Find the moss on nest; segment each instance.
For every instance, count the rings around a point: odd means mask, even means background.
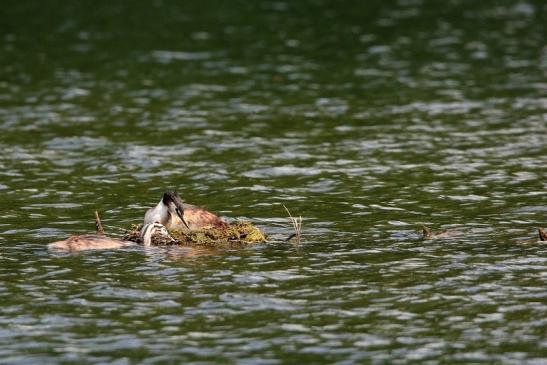
[[[142,227],[142,225],[132,224],[130,229],[127,230],[122,238],[124,240],[140,243],[140,231]]]
[[[223,228],[211,228],[200,230],[187,231],[183,230],[175,230],[170,232],[174,238],[178,240],[182,244],[189,245],[214,247],[223,246],[243,246],[266,242],[266,237],[263,232],[248,222],[237,222]]]
[[[170,233],[176,241],[165,242],[158,237],[159,240],[152,239],[154,245],[159,245],[176,244],[188,246],[213,247],[243,247],[266,242],[267,238],[264,233],[249,222],[239,221],[222,228],[214,228],[214,227],[198,230],[191,231],[179,229],[171,230]],[[124,237],[124,239],[135,242],[139,242],[140,232],[140,226],[133,225]]]

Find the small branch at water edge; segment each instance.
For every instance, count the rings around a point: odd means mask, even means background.
[[[96,233],[100,235],[104,235],[104,230],[99,216],[98,211],[95,211],[95,219],[96,229]]]
[[[291,234],[287,240],[285,241],[289,241],[293,238],[297,239],[296,240],[296,243],[299,244],[301,239],[301,235],[302,217],[300,216],[297,218],[293,217],[288,209],[284,204],[283,206],[288,214],[289,215],[289,219],[292,224],[295,233]]]

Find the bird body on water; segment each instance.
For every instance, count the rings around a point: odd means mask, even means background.
[[[109,237],[102,234],[91,234],[87,235],[78,235],[72,236],[65,240],[52,243],[48,245],[48,249],[59,251],[67,251],[71,252],[75,251],[116,249],[136,246],[138,244],[131,241],[127,241]],[[157,240],[168,242],[175,242],[175,241],[164,226],[158,223],[143,225],[140,235],[140,243],[145,246],[151,246]]]

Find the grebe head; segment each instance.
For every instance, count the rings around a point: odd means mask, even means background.
[[[167,207],[169,212],[174,215],[179,217],[188,230],[189,226],[184,217],[184,211],[183,204],[182,200],[176,191],[169,191],[163,194],[162,203]]]
[[[162,237],[167,238],[174,241],[174,240],[169,233],[165,226],[159,223],[150,223],[143,226],[140,233],[140,239],[144,246],[151,246],[153,237],[158,235]]]
[[[184,209],[182,200],[176,192],[172,191],[167,191],[163,196],[159,203],[154,208],[148,209],[145,215],[143,224],[145,225],[151,223],[159,223],[167,227],[175,226],[180,222],[189,229],[189,225],[184,217]]]

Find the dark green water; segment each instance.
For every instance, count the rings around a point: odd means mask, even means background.
[[[547,7],[543,1],[326,1],[273,2],[267,1],[37,2],[3,1],[0,16],[0,364],[457,364],[543,364],[547,362],[547,245],[536,242],[536,228],[547,225]],[[248,218],[271,234],[290,234],[283,203],[304,220],[302,245],[268,244],[249,249],[197,256],[185,249],[141,249],[62,255],[47,252],[46,243],[93,230],[93,211],[98,208],[111,233],[142,220],[145,211],[169,188],[176,188],[186,200],[231,218]],[[417,231],[422,222],[438,230],[455,227],[461,234],[451,239],[422,241]]]

